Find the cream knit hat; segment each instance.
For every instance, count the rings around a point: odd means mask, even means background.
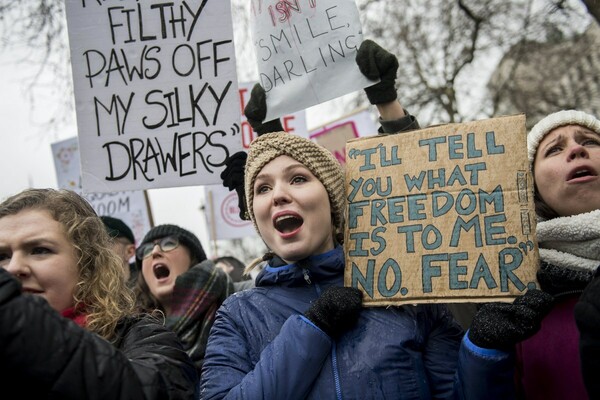
[[[544,137],[551,131],[556,128],[567,125],[579,125],[590,129],[595,132],[600,134],[600,121],[593,116],[582,111],[572,110],[565,110],[556,112],[545,117],[541,120],[532,128],[527,137],[528,155],[529,162],[533,163],[538,146]]]
[[[305,165],[322,183],[327,191],[333,216],[333,222],[338,232],[342,232],[344,216],[344,174],[341,166],[330,151],[310,140],[284,131],[264,134],[255,139],[250,146],[245,167],[245,192],[247,211],[258,232],[258,228],[253,210],[254,185],[256,177],[265,165],[280,155],[286,155]]]

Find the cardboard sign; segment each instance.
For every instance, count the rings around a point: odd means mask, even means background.
[[[51,147],[54,161],[57,180],[59,188],[71,190],[77,192],[89,202],[99,216],[106,215],[121,219],[132,229],[137,245],[152,226],[152,220],[144,191],[123,191],[108,193],[83,193],[81,187],[80,164],[80,157],[77,137],[67,139],[53,143]]]
[[[242,144],[244,150],[248,150],[250,143],[258,136],[252,129],[244,114],[244,109],[250,99],[252,89],[256,82],[239,82],[239,86],[240,102],[242,118],[241,122]],[[300,136],[308,138],[308,132],[306,122],[306,110],[302,110],[291,114],[285,115],[280,118],[280,121],[284,130],[289,133],[293,133]]]
[[[345,285],[360,288],[364,293],[364,303],[371,306],[396,305],[411,303],[508,301],[537,285],[536,274],[539,258],[535,233],[535,216],[533,200],[533,184],[526,152],[525,115],[519,115],[459,124],[443,125],[410,132],[351,140],[346,147],[346,192],[348,203],[345,238],[346,264]]]
[[[83,187],[86,192],[102,192],[218,183],[228,155],[241,149],[239,105],[230,0],[200,0],[196,1],[116,0],[93,1],[67,0],[66,9],[76,105]]]
[[[260,82],[267,94],[267,121],[280,117],[364,88],[375,83],[361,74],[355,61],[356,53],[363,39],[358,10],[354,0],[251,0],[251,14],[253,18],[253,37],[259,73]]]

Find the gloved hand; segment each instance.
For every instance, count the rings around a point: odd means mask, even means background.
[[[356,57],[356,62],[362,74],[371,80],[380,79],[380,82],[364,89],[371,104],[378,104],[390,102],[397,98],[397,94],[395,86],[396,77],[399,64],[396,56],[381,47],[373,41],[367,39],[362,42],[358,50]]]
[[[284,130],[279,119],[276,119],[263,123],[267,112],[266,93],[263,87],[257,82],[252,89],[250,99],[244,110],[244,113],[253,130],[260,136],[265,133],[276,132]]]
[[[552,308],[553,297],[547,293],[537,289],[532,289],[518,297],[511,303],[488,303],[483,305],[475,315],[468,333],[470,341],[481,348],[509,350],[516,344],[532,336],[540,329],[542,320]]]
[[[362,292],[355,288],[334,286],[325,290],[306,312],[305,316],[333,339],[335,340],[354,325],[357,321],[362,307]]]
[[[247,212],[245,203],[244,182],[244,177],[245,165],[247,158],[247,153],[243,151],[240,151],[227,158],[225,162],[226,168],[221,172],[220,176],[223,182],[223,186],[227,187],[230,191],[235,190],[237,194],[238,198],[239,215],[242,220],[248,220]]]

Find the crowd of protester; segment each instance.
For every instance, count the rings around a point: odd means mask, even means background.
[[[146,399],[414,399],[445,398],[468,399],[600,399],[600,384],[596,378],[600,360],[600,120],[580,110],[557,110],[536,123],[527,136],[527,154],[535,184],[534,193],[540,263],[537,274],[538,288],[527,290],[510,302],[456,305],[428,304],[364,308],[362,291],[344,285],[344,215],[346,205],[343,168],[328,150],[310,140],[285,132],[278,120],[266,121],[266,92],[257,83],[244,113],[258,136],[247,151],[231,155],[221,176],[224,186],[238,193],[240,216],[251,221],[270,252],[250,264],[229,255],[209,260],[198,237],[184,227],[171,224],[154,225],[137,244],[130,227],[118,218],[97,215],[84,198],[69,190],[27,189],[0,202],[0,370],[5,390],[27,398]],[[380,134],[400,134],[420,128],[418,121],[398,101],[396,77],[398,58],[368,39],[358,48],[356,60],[361,73],[378,83],[364,90],[380,116]]]

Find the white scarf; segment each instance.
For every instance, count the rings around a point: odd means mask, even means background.
[[[538,222],[536,231],[541,260],[556,266],[577,270],[594,271],[600,264],[600,209],[590,212],[567,217],[560,217],[545,221]]]

